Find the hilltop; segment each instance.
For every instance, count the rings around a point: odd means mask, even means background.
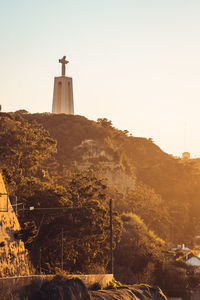
[[[60,166],[75,167],[81,169],[98,166],[103,169],[102,174],[107,177],[108,183],[113,184],[124,195],[130,190],[134,190],[136,182],[140,182],[151,188],[162,197],[163,210],[166,206],[170,216],[168,230],[168,239],[175,242],[191,243],[194,237],[198,232],[199,228],[197,222],[199,208],[198,193],[200,189],[200,175],[195,164],[190,162],[185,162],[180,159],[176,159],[170,155],[161,150],[151,139],[136,137],[128,132],[117,129],[113,127],[112,122],[106,119],[98,119],[97,122],[89,120],[82,116],[60,114],[60,115],[44,113],[45,114],[23,114],[23,117],[30,122],[36,121],[51,133],[49,135],[57,141],[57,150],[56,158]]]
[[[167,223],[164,232],[157,232],[161,236],[176,243],[193,243],[195,236],[199,234],[198,218],[199,206],[198,196],[200,189],[200,173],[198,170],[198,162],[177,159],[161,150],[151,139],[136,137],[128,132],[114,128],[111,121],[104,119],[98,119],[97,122],[89,120],[83,116],[73,115],[42,113],[44,114],[30,114],[25,111],[20,111],[12,114],[1,113],[2,118],[8,116],[13,117],[18,115],[29,122],[30,126],[34,126],[35,122],[39,123],[49,132],[51,137],[57,142],[57,152],[54,156],[59,166],[60,170],[65,168],[79,170],[95,169],[101,177],[106,178],[107,184],[118,191],[123,196],[120,196],[121,209],[129,204],[130,206],[130,199],[135,197],[132,192],[142,183],[145,187],[139,187],[143,192],[143,197],[147,205],[150,194],[154,193],[161,198],[157,199],[157,208],[159,205],[166,214],[168,221],[164,217],[164,213],[161,215]],[[147,217],[141,216],[147,223]],[[145,210],[145,202],[141,209]],[[153,209],[154,202],[150,208]],[[155,223],[153,230],[157,227]]]

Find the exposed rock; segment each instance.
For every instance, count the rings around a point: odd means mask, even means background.
[[[126,300],[137,300],[141,299],[146,300],[152,299],[157,300],[165,300],[167,299],[160,289],[157,287],[153,287],[146,285],[127,286],[116,289],[95,291],[89,291],[81,280],[77,278],[71,279],[66,279],[62,277],[58,276],[52,280],[43,284],[39,292],[38,292],[30,298],[33,300],[66,300]]]
[[[60,276],[57,276],[52,280],[43,284],[39,292],[35,294],[32,298],[34,300],[43,300],[47,299],[52,300],[66,300],[64,299],[71,300],[88,300],[90,299],[87,288],[86,287],[82,281],[78,278],[70,279],[66,279]]]
[[[91,167],[95,164],[97,164],[100,166],[102,178],[106,178],[108,185],[112,187],[117,188],[119,192],[124,193],[129,189],[134,189],[135,185],[135,179],[131,174],[127,174],[126,170],[124,170],[123,166],[120,162],[115,159],[115,152],[110,149],[103,143],[98,142],[94,140],[83,140],[79,146],[74,147],[74,151],[79,159],[78,163],[76,165],[77,169],[82,170],[87,169]]]
[[[156,287],[152,287],[147,285],[140,285],[136,286],[131,286],[126,288],[124,287],[120,289],[113,290],[95,291],[90,293],[90,299],[93,300],[140,300],[138,299],[147,300],[151,299],[158,300],[167,300],[167,299],[160,289],[160,288]]]
[[[0,176],[0,277],[4,277],[20,275],[29,275],[27,260],[27,251],[25,250],[24,243],[20,240],[15,239],[16,232],[20,231],[20,226],[18,220],[8,197],[5,186],[3,180],[1,173]]]

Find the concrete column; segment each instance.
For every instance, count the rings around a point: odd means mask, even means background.
[[[70,114],[74,114],[74,110],[73,93],[73,89],[72,78],[63,76],[59,76],[61,77],[55,77],[54,82],[53,104],[52,109],[52,113],[61,114],[59,113]]]

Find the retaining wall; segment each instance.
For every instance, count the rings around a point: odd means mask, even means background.
[[[0,278],[0,294],[3,295],[13,294],[17,291],[22,289],[31,284],[33,284],[35,290],[39,290],[41,286],[45,281],[49,281],[53,279],[56,275],[32,275],[32,276],[10,277],[4,278]],[[95,283],[99,283],[103,289],[109,285],[109,284],[113,279],[113,274],[91,274],[89,275],[68,275],[64,277],[67,278],[72,278],[77,277],[81,279],[87,287],[91,286]]]

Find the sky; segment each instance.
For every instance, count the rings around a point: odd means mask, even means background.
[[[192,157],[200,157],[200,16],[200,0],[5,0],[0,0],[0,102],[3,111],[15,111],[21,109],[27,109],[30,113],[43,112],[51,112],[52,105],[54,77],[61,75],[61,66],[57,60],[65,55],[69,63],[66,69],[67,76],[73,77],[75,114],[82,115],[92,120],[99,118],[106,118],[112,121],[114,126],[122,130],[127,130],[134,136],[150,138],[164,151],[171,154],[180,156],[182,152],[189,151]]]

